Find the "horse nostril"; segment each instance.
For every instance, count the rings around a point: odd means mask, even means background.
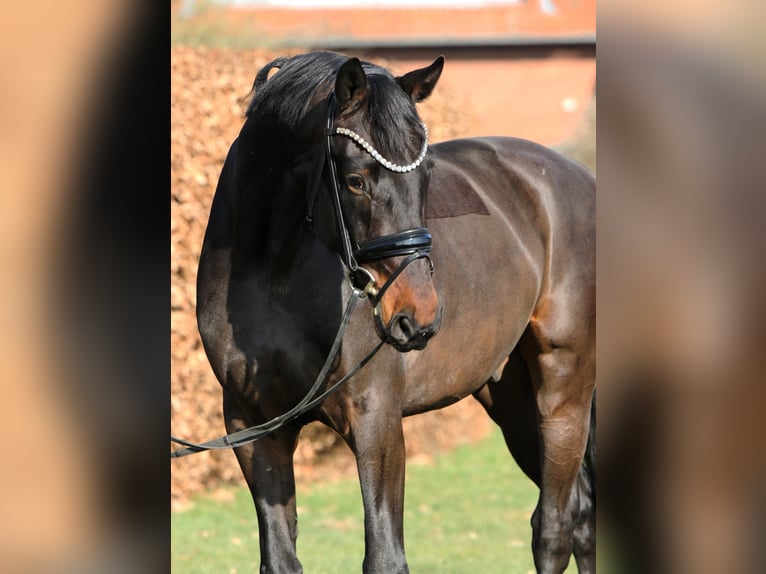
[[[412,350],[421,350],[425,348],[428,341],[435,332],[432,327],[424,328],[419,326],[415,319],[406,314],[400,314],[395,316],[389,325],[388,335],[390,343],[400,351],[404,352]]]
[[[405,315],[401,315],[398,319],[398,325],[401,331],[404,336],[405,340],[409,341],[414,339],[417,335],[418,331],[411,320]]]

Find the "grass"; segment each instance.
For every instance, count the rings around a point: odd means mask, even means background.
[[[534,571],[530,547],[531,533],[529,519],[536,503],[537,489],[520,471],[506,450],[500,432],[496,430],[479,444],[461,447],[436,459],[433,465],[409,466],[407,470],[405,512],[405,540],[409,565],[413,574],[525,573]],[[198,497],[193,508],[172,515],[171,566],[175,574],[238,574],[258,571],[258,525],[249,492],[243,487],[231,490],[232,499],[224,502],[207,497]],[[363,514],[358,481],[350,479],[328,484],[297,485],[299,525],[298,553],[307,574],[338,574],[361,571],[364,548]],[[576,572],[573,559],[567,572]]]

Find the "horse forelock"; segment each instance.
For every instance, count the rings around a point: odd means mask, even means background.
[[[384,73],[373,72],[367,74],[370,93],[363,121],[377,150],[385,157],[397,163],[408,164],[414,160],[420,152],[425,134],[420,125],[420,119],[413,103],[395,81],[392,76],[383,70]]]

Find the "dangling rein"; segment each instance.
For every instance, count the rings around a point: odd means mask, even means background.
[[[359,300],[367,296],[365,292],[354,287],[330,352],[316,380],[304,398],[290,410],[264,423],[212,440],[202,443],[194,443],[172,436],[171,441],[186,447],[171,452],[171,458],[176,458],[203,451],[236,448],[252,442],[276,430],[316,406],[337,390],[342,385],[368,363],[386,341],[382,340],[351,370],[327,390],[317,396],[317,394],[329,376],[332,364],[339,351],[343,336],[354,309]]]

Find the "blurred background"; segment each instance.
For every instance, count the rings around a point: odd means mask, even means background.
[[[357,39],[346,29],[323,34],[304,21],[306,7],[119,1],[71,0],[7,6],[0,24],[0,202],[3,289],[0,298],[3,470],[0,474],[0,569],[4,572],[160,572],[169,570],[169,509],[204,484],[234,480],[222,464],[214,471],[198,470],[182,485],[164,447],[169,432],[198,440],[220,435],[211,411],[218,397],[187,320],[199,210],[205,211],[224,152],[240,125],[242,105],[256,71],[274,53],[306,49],[287,36],[332,38],[324,47],[373,54],[396,70],[397,56],[371,50],[391,47],[371,23]],[[677,0],[673,2],[603,0],[598,3],[599,450],[599,569],[608,572],[764,572],[766,519],[766,407],[764,221],[766,106],[764,3],[753,0]],[[407,63],[445,53],[447,61],[440,89],[421,109],[436,138],[475,133],[505,79],[510,127],[492,131],[530,138],[564,149],[595,169],[594,126],[593,25],[571,30],[541,24],[582,10],[585,2],[554,0],[544,2],[464,4],[458,23],[438,24],[436,11],[456,12],[459,8],[430,6],[425,22],[396,39],[411,51]],[[289,11],[298,29],[274,36],[256,25],[256,10]],[[464,47],[493,71],[461,81],[450,74],[469,60],[456,55]],[[483,10],[490,14],[473,43],[462,33],[438,45]],[[500,68],[501,56],[515,37],[520,43],[515,60]],[[412,449],[451,449],[454,439],[419,447],[413,438]],[[456,425],[468,425],[473,413],[455,413]],[[385,22],[377,4],[367,22]],[[525,77],[536,90],[536,100],[523,91]],[[308,469],[321,455],[305,452]],[[476,440],[489,430],[476,426]]]
[[[599,5],[599,98],[598,269],[599,557],[606,572],[761,572],[766,569],[763,536],[766,513],[766,454],[763,409],[766,405],[765,314],[766,176],[762,144],[766,133],[766,79],[763,2],[660,2],[624,3],[607,0]]]

